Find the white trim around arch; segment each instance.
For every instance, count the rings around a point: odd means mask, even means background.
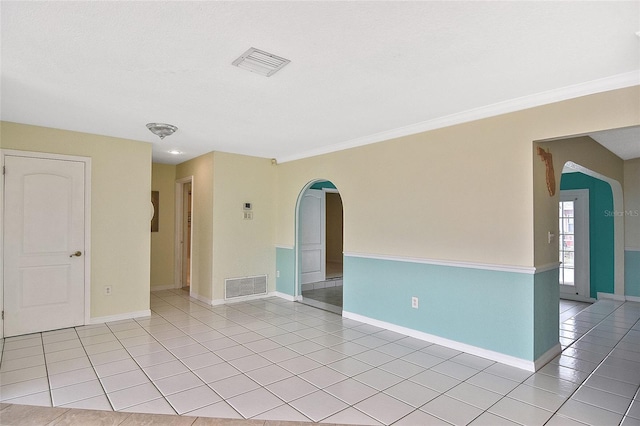
[[[300,255],[299,251],[300,225],[300,206],[302,197],[307,190],[316,183],[326,181],[331,183],[331,180],[324,178],[318,178],[310,181],[305,185],[303,187],[299,193],[296,201],[295,212],[295,218],[294,243],[293,247],[294,253],[294,292],[293,299],[299,302],[302,298],[301,286],[300,279]],[[323,193],[336,193],[341,194],[337,188],[322,188]]]
[[[624,253],[625,249],[624,242],[624,216],[616,216],[614,219],[614,294],[620,296],[624,297],[625,293],[624,272],[625,268],[624,261]],[[613,197],[614,211],[624,211],[624,207],[623,190],[621,184],[616,180],[610,178],[571,161],[565,163],[564,167],[573,171],[579,172],[606,182],[611,186]]]

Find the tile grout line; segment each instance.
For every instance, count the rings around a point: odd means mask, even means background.
[[[44,364],[45,372],[49,389],[49,396],[52,408],[54,406],[53,395],[53,390],[50,378],[48,364],[46,356],[43,333],[39,333],[42,347]]]
[[[551,413],[551,415],[545,424],[549,422],[553,418],[566,402],[570,400],[572,395],[577,392],[585,381],[591,376],[592,372],[589,376],[584,379],[578,386],[566,399],[554,412],[552,412],[541,407],[530,404],[527,402],[515,400],[531,406]],[[558,356],[561,356],[564,351],[584,337],[607,318],[615,312],[619,308],[623,305],[622,304],[602,319],[581,336],[563,349]],[[507,396],[514,390],[512,390],[486,409],[481,413],[469,422],[470,423],[474,421],[487,412],[509,421],[514,422],[514,420],[506,418],[495,413],[491,413],[489,410],[506,398],[510,398]],[[587,307],[565,321],[565,322],[574,318],[589,308]],[[519,386],[535,374],[537,373],[535,371],[526,378],[520,382]],[[604,359],[600,362],[604,362]],[[544,372],[539,374],[545,374]],[[555,377],[554,375],[549,377]],[[548,365],[550,362],[545,365]]]
[[[124,345],[122,343],[109,324],[110,323],[104,323],[110,331],[118,342],[136,364],[140,370],[159,393],[163,399],[167,402],[176,415],[180,415],[175,408],[157,386],[153,380],[130,352],[128,348]],[[161,342],[156,339],[133,318],[132,320],[149,335],[157,342],[164,347]],[[126,409],[155,400],[156,399],[151,399],[153,400],[143,402],[139,404],[135,404],[127,407],[123,407],[122,409]],[[139,385],[135,385],[127,388],[120,389],[114,392],[134,387]],[[112,406],[111,401],[105,389],[105,393]],[[121,410],[115,410],[113,411],[122,412]]]
[[[307,415],[301,412],[289,403],[282,400],[283,404],[284,405],[280,405],[279,407],[286,406],[290,407],[294,410],[299,413],[304,417],[310,420]],[[232,335],[230,336],[225,336],[235,341],[239,345],[244,347],[253,352],[253,354],[260,356],[259,352],[255,352],[249,348],[248,348],[243,344],[233,339]],[[268,389],[267,386],[264,386],[259,383],[257,384],[261,386],[260,387],[276,397],[276,398],[280,399],[280,398]],[[317,386],[310,382],[309,382],[297,374],[295,374],[291,377],[296,377],[310,384],[315,387]],[[290,331],[285,329],[281,329],[283,330],[287,333],[292,333],[298,335],[295,331]],[[347,407],[342,410],[339,411],[342,411],[348,408],[356,408],[352,405],[347,403]],[[259,321],[261,321],[261,319],[250,314],[247,314],[250,316],[255,319]],[[254,380],[250,378],[252,377],[247,376],[246,373],[241,371],[241,374],[247,377],[251,380]],[[305,339],[302,341],[312,341],[312,339],[304,338],[304,336],[299,336]],[[242,326],[242,324],[236,322],[231,320],[231,321],[239,326]],[[327,392],[322,388],[318,388],[318,391]],[[270,359],[271,365],[276,365],[277,367],[277,363],[273,363]],[[306,356],[306,355],[299,353],[298,352],[298,356]],[[322,364],[322,366],[325,366],[329,368],[328,364]],[[284,379],[273,382],[276,383],[287,379]],[[326,418],[330,417],[337,413],[331,414],[327,417]],[[265,412],[256,414],[256,416],[260,415],[261,414],[265,414],[263,413]],[[308,328],[316,328],[313,326],[308,326]],[[268,337],[262,336],[266,339],[271,340]],[[329,347],[323,347],[323,349],[329,349]],[[371,366],[371,369],[376,368],[375,366]],[[272,409],[268,409],[264,412],[270,411]],[[248,330],[255,332],[257,332],[249,329]],[[301,396],[299,399],[304,397],[305,396]],[[382,391],[377,392],[381,394]],[[225,362],[229,362],[226,359]],[[289,402],[292,402],[296,400],[293,400]],[[279,344],[282,348],[283,346]],[[326,334],[330,334],[332,333],[328,333]],[[226,399],[222,399],[225,400],[226,403]],[[348,355],[347,357],[344,358],[348,358]],[[338,400],[340,400],[339,397]],[[279,342],[274,342],[277,343]]]
[[[114,412],[116,411],[101,380],[99,375],[95,368],[96,367],[94,363],[91,359],[88,353],[85,345],[78,333],[77,327],[74,327],[74,330],[79,340],[84,352],[88,359],[99,383],[103,391],[109,405]],[[89,346],[91,345],[86,345]]]
[[[283,402],[283,404],[278,406],[279,407],[274,407],[277,408],[283,406],[288,406],[299,412],[299,411],[295,409],[295,407],[290,406],[288,402],[283,401],[276,395],[271,392],[267,387],[260,384],[260,383],[256,382],[260,387],[258,389],[262,388]],[[218,395],[224,402],[232,407],[239,415],[247,420],[249,420],[249,418],[247,418],[242,414],[238,412],[238,410],[229,403],[226,398],[222,397],[222,395],[218,394],[215,390],[211,388],[208,383],[205,382],[205,385]],[[247,347],[243,344],[234,339],[230,336],[222,333],[225,337],[230,339],[237,343],[238,345],[243,347],[251,351],[252,355],[256,355],[261,356],[260,354],[254,351]],[[255,382],[251,377],[246,374],[246,372],[238,370],[240,371],[240,375],[242,375]],[[183,309],[178,308],[186,314],[200,322],[205,325],[208,325],[193,317],[187,312],[182,310]],[[239,326],[243,327],[242,324],[236,322],[232,320],[228,320]],[[259,413],[256,414],[256,416],[272,410],[273,408],[269,409],[266,410],[266,411]],[[259,321],[260,319],[250,314],[247,314],[250,316],[255,319]],[[189,367],[183,363],[184,366],[190,369],[188,370],[192,372],[194,371]],[[277,365],[277,364],[271,361],[271,360],[267,360],[272,364],[269,365]],[[221,358],[224,362],[229,363],[229,361],[223,358]],[[207,349],[207,350],[215,355],[215,353],[208,348]],[[264,340],[265,339],[272,340],[267,337],[263,336]],[[303,415],[306,419],[308,417],[302,413],[299,414]],[[255,331],[248,329],[250,333],[251,332],[255,332]],[[209,310],[209,311],[213,312],[213,310],[210,310],[205,307],[205,309]],[[160,344],[164,346],[162,342],[158,341]],[[168,321],[165,317],[161,317],[167,321]],[[283,329],[285,332],[289,332],[287,330]],[[295,375],[291,377],[297,377],[299,376]],[[191,300],[184,298],[187,300],[191,302]],[[283,380],[278,380],[280,381],[285,380],[287,379],[281,379]],[[199,376],[195,375],[201,380]],[[240,393],[239,395],[236,395],[233,397],[241,395]],[[179,360],[182,362],[181,358]],[[162,316],[161,314],[158,315]],[[278,344],[281,346],[283,345]],[[169,352],[171,352],[170,349]],[[276,343],[278,342],[273,342]],[[220,379],[223,380],[225,379]]]
[[[587,375],[587,377],[579,383],[577,388],[572,392],[558,409],[553,413],[551,417],[545,424],[557,415],[563,416],[558,414],[559,410],[583,387],[585,382],[590,378],[595,375],[595,371],[601,366],[602,366],[611,354],[633,328],[636,324],[640,323],[640,317],[623,335],[614,346],[598,364],[594,370]],[[602,323],[619,309],[624,306],[626,302],[624,302],[618,306],[604,318],[600,321],[586,333],[574,342],[575,344]],[[576,400],[576,401],[616,414],[620,414],[582,401]],[[624,419],[625,414],[622,414],[621,423]],[[628,406],[626,412],[629,410],[630,406]],[[630,404],[633,403],[633,398]],[[577,421],[576,419],[571,419]]]
[[[200,380],[204,383],[203,384],[213,391],[213,392],[221,398],[221,401],[223,401],[230,406],[237,412],[237,411],[229,402],[228,403],[226,398],[222,397],[222,395],[218,394],[210,385],[203,380],[196,374],[193,371],[189,366],[185,364],[181,358],[176,357],[177,360],[181,362],[182,366],[183,365]],[[174,305],[171,306],[173,306],[180,310],[191,318],[192,318],[204,325],[205,325],[209,326],[196,318],[192,316],[187,312]],[[175,356],[171,350],[167,347],[160,341],[156,339],[152,334],[151,336],[170,353]],[[236,341],[231,337],[221,333],[226,338],[233,340],[240,346],[245,347],[245,346],[240,343]],[[203,345],[199,342],[196,342],[207,349],[209,353],[211,353],[215,355],[215,353],[205,346]],[[156,311],[156,314],[160,316],[166,321],[170,323],[170,321],[160,314],[159,315]],[[235,322],[235,321],[229,320],[238,326],[241,326],[241,324]],[[247,420],[244,415],[238,412],[239,415]],[[240,374],[246,376],[245,372],[240,371]],[[205,405],[205,406],[197,408],[195,409],[200,409],[208,406],[209,405]],[[246,349],[250,350],[253,354],[257,354],[247,347]],[[221,358],[224,362],[228,363],[228,361],[223,358]],[[267,389],[258,383],[261,387],[268,391],[270,391]],[[181,331],[183,330],[178,327],[175,327]],[[208,308],[204,307],[211,312],[213,312],[214,311],[207,309]],[[189,300],[185,298],[185,300],[187,300],[192,303],[191,300]],[[186,333],[184,334],[190,337],[192,337]],[[259,413],[255,415],[259,415],[263,413]],[[284,402],[283,400],[284,405],[288,405]],[[256,317],[251,316],[255,319]],[[247,376],[250,380],[251,378]],[[175,410],[173,406],[171,407]],[[274,363],[271,364],[275,365]],[[223,380],[225,379],[220,379]],[[269,411],[271,410],[266,410]]]
[[[634,399],[640,401],[640,384],[638,384],[638,387],[635,392],[634,397],[632,397],[629,405],[625,411],[622,421],[627,417],[629,417],[628,414],[630,411],[634,403]],[[621,341],[632,331],[638,331],[640,334],[640,328],[639,326],[638,330],[634,330],[634,327],[640,325],[640,316],[639,314],[639,318],[629,330],[620,340],[616,346],[616,348]],[[615,346],[614,349],[615,351]]]
[[[255,333],[261,336],[261,340],[265,339],[277,343],[281,347],[288,347],[270,339],[275,336],[268,337],[259,333],[260,328],[247,327],[248,324],[255,322],[263,322],[270,325],[268,327],[275,327],[282,330],[287,334],[299,336],[304,341],[312,342],[321,345],[321,348],[307,353],[302,353],[295,351],[297,356],[307,358],[309,354],[326,350],[330,350],[335,351],[332,346],[326,346],[327,343],[323,343],[315,342],[316,337],[307,337],[314,333],[298,334],[298,331],[314,329],[327,335],[336,335],[337,331],[328,331],[320,327],[322,324],[312,321],[314,319],[318,321],[322,320],[328,324],[333,322],[328,317],[320,315],[313,315],[309,312],[305,312],[304,310],[294,310],[286,309],[291,312],[280,312],[265,310],[262,312],[258,312],[253,309],[251,305],[255,305],[257,310],[258,303],[248,303],[248,306],[241,305],[238,309],[231,309],[224,312],[214,310],[206,306],[201,306],[211,313],[224,319],[230,325],[222,328],[241,327],[246,330],[241,333],[246,333],[248,332]],[[171,320],[166,318],[154,311],[153,312],[152,319],[156,315],[168,324],[170,324],[184,335],[193,339],[193,335],[194,333],[186,329],[193,326],[189,321],[194,321],[199,325],[201,324],[208,327],[212,330],[216,330],[209,322],[205,322],[199,319],[200,317],[192,316],[189,306],[179,303],[175,305],[167,302],[167,306],[170,306],[181,312],[181,315],[185,314],[187,318],[183,324],[179,319],[181,325],[174,324]],[[634,330],[640,320],[637,320],[632,326],[623,325],[622,330],[627,329],[624,333],[617,341],[613,347],[596,366],[591,372],[586,375],[585,379],[580,381],[577,387],[553,413],[549,421],[553,418],[566,402],[569,401],[574,394],[585,385],[586,381],[595,374],[595,370],[605,363],[615,349],[619,347],[620,343]],[[407,354],[400,356],[391,353],[386,354],[392,358],[379,365],[374,365],[364,362],[370,367],[367,371],[379,369],[390,374],[395,376],[400,379],[400,383],[411,381],[411,378],[422,373],[417,373],[406,377],[395,372],[386,370],[383,367],[388,364],[397,360],[402,360]],[[477,370],[473,375],[462,380],[444,373],[438,373],[441,374],[445,374],[446,376],[455,378],[459,383],[452,387],[452,389],[467,381],[482,372],[509,380],[513,381],[517,386],[521,386],[532,374],[521,380],[514,380],[510,377],[508,378],[485,370],[489,369],[494,363]],[[624,306],[624,303],[614,309],[601,319],[597,319],[597,323],[591,327],[587,331],[565,348],[567,349],[587,336],[594,330],[612,317],[618,310]],[[189,367],[184,363],[184,359],[177,356],[163,343],[155,338],[155,336],[146,328],[134,318],[132,321],[135,322],[136,326],[145,330],[145,336],[151,335],[150,337],[182,364],[187,368],[189,372],[193,373],[194,370]],[[346,406],[335,413],[331,414],[323,419],[324,420],[347,409],[355,409],[355,410],[379,421],[385,423],[384,421],[380,420],[374,415],[370,415],[355,406],[360,403],[358,402],[351,404],[332,394],[325,390],[326,388],[318,388],[319,390],[329,394],[330,395],[346,404]],[[131,359],[137,364],[138,368],[142,370],[145,375],[158,391],[160,390],[147,374],[138,362],[133,356],[129,348],[124,346],[121,339],[116,334],[111,327],[115,324],[115,321],[112,325],[104,324],[109,331],[122,346]],[[252,354],[246,356],[251,356],[255,355],[262,356],[261,353],[254,350],[249,346],[246,345],[254,340],[242,343],[240,340],[236,340],[233,336],[239,335],[240,333],[227,334],[221,333],[222,337],[229,339],[234,342],[234,346],[239,346],[248,350]],[[345,374],[346,378],[336,383],[340,383],[349,379],[353,379],[367,386],[368,386],[365,382],[361,382],[357,379],[353,378],[358,374],[344,373],[330,366],[331,363],[339,361],[327,362],[325,357],[321,357],[322,361],[317,361],[320,366],[316,368],[325,367],[342,374]],[[269,319],[274,318],[281,318],[286,318],[293,322],[298,322],[301,328],[297,328],[294,330],[285,329],[280,327],[281,322],[275,323],[270,322]],[[483,414],[488,412],[495,405],[506,398],[514,390],[512,390],[503,395],[502,392],[495,392],[500,394],[500,399],[488,408],[484,409],[468,403],[463,400],[450,396],[452,398],[480,409],[482,412],[470,421],[473,421]],[[420,366],[425,371],[429,371],[433,368],[448,361],[475,369],[477,368],[452,360],[460,354],[445,358],[441,358],[438,356],[441,360],[436,364],[427,368]],[[382,353],[386,353],[378,350],[383,346],[397,342],[397,340],[389,340],[379,337],[384,341],[375,347],[371,347],[367,345],[363,346],[366,350],[361,353],[375,351]],[[386,390],[396,385],[388,386],[383,389],[374,388],[376,392],[373,396],[382,394],[406,404],[402,399],[397,398],[385,393]],[[44,336],[40,333],[40,340],[43,347],[43,355],[45,358],[45,368],[47,372],[47,377],[49,384],[50,396],[52,403],[51,384],[46,361],[46,354],[44,354]],[[413,409],[408,413],[390,423],[400,422],[404,418],[416,412],[421,411],[420,407],[416,407],[411,404],[407,404]],[[302,416],[307,417],[305,414],[289,404],[296,399],[289,402],[283,401],[283,404],[273,408],[268,409],[264,412],[267,412],[279,407],[287,406],[295,411],[300,413]],[[364,338],[368,336],[375,337],[375,335],[382,332],[381,330],[376,331],[366,330],[364,329],[359,331],[365,334],[357,338]],[[351,355],[338,351],[343,357],[342,359],[350,359],[359,360],[354,356],[358,354]],[[427,347],[432,345],[428,345],[424,348],[418,349],[412,346],[405,346],[412,351],[410,353],[420,352]],[[259,382],[255,382],[259,385],[259,389],[263,389],[273,394],[267,387],[271,384],[263,385]],[[213,353],[215,356],[215,352],[202,344],[202,342],[196,340],[197,344],[206,348],[208,352],[206,353]],[[251,378],[244,369],[238,369],[240,374],[252,380]],[[312,382],[308,382],[297,373],[293,373],[292,377],[295,377],[300,379],[315,386]],[[216,394],[220,396],[219,394],[198,376],[195,376],[200,380]],[[342,338],[343,343],[352,342],[358,344],[353,341],[358,339],[356,338],[348,339]],[[237,358],[230,360],[226,358],[221,358],[224,363],[234,365],[230,363]],[[542,407],[528,403],[528,402],[517,400],[528,405],[545,410],[542,408]],[[343,325],[341,330],[343,331],[354,328],[358,328],[353,326],[349,327]],[[81,339],[80,342],[86,354],[88,357],[87,348]],[[182,299],[194,304],[195,305],[200,306],[201,305],[181,296]],[[438,393],[437,398],[446,394],[449,390],[443,392],[437,391]],[[540,373],[555,379],[560,379],[560,377],[550,375],[546,373]],[[268,359],[269,363],[269,366],[278,366],[278,364]],[[168,402],[167,398],[160,391],[161,398]],[[99,380],[105,395],[108,395],[105,390],[101,380]],[[93,370],[97,377],[96,366],[92,363]],[[287,379],[288,378],[280,379],[273,383],[277,383]],[[609,326],[617,328],[615,322]],[[636,395],[640,392],[640,388],[636,390]],[[629,405],[626,412],[628,412],[632,404]],[[578,349],[575,350],[583,350],[588,352],[588,349]],[[268,316],[271,312],[274,316],[272,317]],[[76,335],[79,334],[77,329],[75,329]],[[403,360],[417,366],[410,361]],[[601,343],[594,342],[593,344],[597,345]],[[108,397],[107,399],[111,406],[111,402]],[[553,390],[547,392],[554,394]],[[168,318],[173,316],[167,314]],[[281,399],[276,395],[274,394],[276,398]],[[220,399],[226,402],[225,398]],[[490,413],[496,416],[498,415],[494,413]],[[364,400],[372,397],[371,395]],[[315,361],[315,358],[309,358]],[[292,372],[286,369],[290,374]],[[487,391],[492,392],[489,388]],[[427,414],[434,415],[429,413],[425,411]],[[573,318],[579,314],[578,312]],[[174,320],[178,320],[177,316]],[[595,338],[599,336],[591,336]],[[0,353],[0,357],[2,357],[2,353]],[[169,402],[169,406],[173,407]],[[583,372],[583,373],[588,372],[588,370]],[[4,344],[2,350],[4,351]],[[583,370],[576,370],[581,372]],[[633,397],[631,402],[633,404]],[[506,417],[499,416],[499,417],[506,418]],[[551,412],[551,410],[546,410],[547,411]],[[260,414],[256,414],[258,417]],[[1,363],[2,358],[0,358]],[[594,407],[601,408],[596,406]]]
[[[230,405],[223,397],[206,383],[200,376],[195,373],[193,369],[184,363],[182,358],[176,357],[170,349],[164,344],[154,336],[150,332],[140,325],[152,338],[173,356],[185,367],[200,380],[203,384],[205,386],[211,390],[217,395],[221,398],[221,400]],[[167,398],[162,392],[156,385],[154,381],[149,377],[144,369],[140,366],[144,373],[149,378],[152,383],[171,407],[176,413],[176,414],[181,416],[181,414],[177,413],[177,409],[173,406]],[[154,313],[159,316],[179,330],[189,337],[191,336],[183,332],[180,328],[176,326],[163,316],[156,312],[151,309],[152,313]],[[189,317],[194,319],[204,325],[207,325],[207,327],[211,328],[206,324],[194,317],[193,317],[187,312],[175,306],[176,305],[169,305],[173,306],[177,308],[189,316]],[[208,353],[216,354],[208,348],[199,342],[196,342],[207,349]],[[213,404],[218,403],[214,401],[214,403],[206,405],[202,407],[195,408],[193,411],[201,409]],[[139,365],[138,361],[130,354],[135,362]],[[243,414],[237,413],[242,417],[244,418]],[[125,349],[129,353],[130,353],[126,347]],[[186,299],[191,303],[193,303],[190,300]],[[235,408],[231,407],[236,411]],[[170,375],[166,377],[171,377]],[[223,359],[223,361],[227,361]],[[185,413],[186,414],[189,412]]]

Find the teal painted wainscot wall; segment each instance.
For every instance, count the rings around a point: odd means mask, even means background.
[[[558,303],[558,268],[536,274],[530,271],[518,272],[470,267],[448,266],[409,261],[345,255],[344,270],[343,311],[347,317],[353,314],[500,354],[530,363],[558,348],[558,326],[559,322]],[[412,297],[419,297],[419,308],[414,310],[411,306]]]
[[[640,297],[640,250],[625,250],[625,295],[627,296]]]
[[[318,181],[309,187],[309,189],[320,190],[325,188],[330,189],[337,189],[335,185],[332,182],[328,181]]]
[[[614,210],[613,194],[610,184],[582,173],[563,173],[561,179],[560,190],[589,189],[589,224],[590,252],[590,297],[596,298],[598,292],[613,294],[615,277],[614,242],[614,216],[610,213]]]
[[[295,278],[294,280],[295,272],[295,253],[293,248],[276,247],[276,269],[280,275],[276,277],[276,292],[293,297],[295,294]]]
[[[494,270],[472,267],[436,265],[422,262],[379,258],[345,254],[344,271],[343,310],[346,316],[356,316],[365,322],[382,323],[392,329],[427,340],[442,339],[449,343],[464,345],[466,350],[477,348],[490,358],[525,368],[531,368],[533,363],[559,346],[558,331],[559,318],[558,305],[559,292],[557,268],[537,273],[527,271]],[[280,275],[276,280],[276,291],[287,296],[295,296],[295,252],[294,248],[276,247],[276,267]],[[419,297],[419,308],[414,310],[411,306],[411,297]]]

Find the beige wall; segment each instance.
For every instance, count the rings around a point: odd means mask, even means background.
[[[526,171],[530,169],[530,147],[504,140],[503,134],[519,125],[508,120],[491,119],[482,122],[470,123],[289,163],[279,164],[279,222],[277,244],[293,245],[295,208],[298,194],[307,182],[316,178],[328,179],[339,188],[344,207],[344,251],[395,256],[520,265],[527,265],[527,245],[515,244],[511,236],[518,233],[526,240],[531,238],[523,229],[523,222],[532,220],[531,202],[521,188],[531,183]],[[488,250],[484,244],[473,244],[482,241],[492,247],[510,247],[510,250]],[[511,159],[501,165],[497,157]],[[504,180],[504,173],[512,173],[513,177]],[[510,202],[505,202],[504,192],[509,194]],[[500,229],[493,229],[494,224],[500,223]]]
[[[625,247],[631,249],[640,250],[640,218],[637,213],[640,212],[640,158],[624,161],[624,210],[629,213],[625,213]]]
[[[90,157],[92,170],[91,179],[91,318],[131,313],[149,310],[150,232],[151,150],[151,144],[135,141],[6,122],[1,122],[0,127],[0,146],[5,149],[11,149]],[[112,296],[105,296],[102,289],[108,285],[112,286]]]
[[[151,233],[151,289],[159,287],[175,287],[175,259],[174,255],[175,245],[175,193],[176,165],[152,163],[152,191],[159,191],[159,211],[155,213],[159,215],[159,231]]]
[[[640,86],[597,94],[538,108],[547,112],[544,117],[541,135],[546,133],[547,137],[534,137],[533,140],[538,140],[583,134],[590,132],[625,127],[640,124]],[[556,196],[550,197],[546,189],[545,166],[536,153],[534,144],[531,154],[534,168],[534,205],[535,265],[540,267],[557,261],[556,241],[548,244],[547,231],[557,229],[557,198],[563,161],[573,161],[591,170],[618,181],[624,185],[619,159],[599,145],[587,149],[581,145],[574,145],[571,151],[566,147],[549,145],[553,157],[557,188]],[[616,276],[619,277],[622,271],[616,270]],[[622,290],[616,285],[616,292]]]
[[[310,180],[329,179],[339,188],[344,210],[344,251],[351,252],[519,266],[538,266],[556,262],[557,250],[546,242],[546,231],[557,228],[556,210],[557,200],[547,194],[544,165],[535,152],[535,141],[640,124],[640,87],[633,87],[580,98],[320,156],[272,166],[268,159],[221,153],[209,153],[175,167],[175,180],[193,175],[193,290],[205,300],[223,299],[224,278],[268,273],[271,291],[275,284],[275,245],[294,246],[296,204],[300,192]],[[149,193],[151,189],[151,146],[140,142],[3,122],[0,135],[3,148],[87,156],[92,158],[92,318],[148,309],[150,266]],[[557,185],[565,158],[625,183],[626,210],[638,205],[638,160],[626,162],[623,170],[614,157],[576,140],[573,145],[549,145],[555,159]],[[171,170],[156,165],[154,184],[169,185]],[[245,222],[242,217],[242,202],[253,202],[254,220]],[[627,220],[627,241],[637,241],[638,228]],[[163,241],[153,255],[172,250],[170,242]],[[103,286],[113,285],[113,296],[103,296]],[[163,216],[174,209],[163,210],[167,198],[161,193]],[[161,217],[161,229],[167,230],[167,222]],[[154,266],[153,277],[161,274]]]
[[[274,199],[275,168],[268,159],[216,152],[207,154],[176,166],[176,180],[193,175],[192,250],[192,291],[206,301],[218,301],[224,299],[224,279],[229,278],[268,274],[270,292],[275,288],[275,269],[274,226],[276,210]],[[243,220],[243,202],[252,202],[254,220]]]
[[[214,161],[214,153],[209,153],[180,164],[176,166],[176,179],[193,176],[192,197],[193,206],[192,217],[192,250],[191,255],[192,259],[191,290],[205,300],[212,300],[213,246],[213,202],[214,190],[213,183]]]
[[[557,103],[361,147],[278,165],[277,187],[278,207],[276,245],[294,246],[296,201],[300,192],[308,182],[320,178],[332,181],[340,191],[344,207],[344,251],[351,252],[530,267],[556,261],[547,248],[546,232],[553,202],[547,195],[543,164],[533,153],[533,141],[640,124],[640,88],[633,87]]]
[[[340,194],[327,192],[326,195],[326,257],[327,261],[342,263],[343,259],[342,249],[343,251],[343,228],[342,205]]]
[[[274,241],[276,208],[274,196],[276,167],[268,159],[217,152],[214,155],[213,228],[213,300],[224,299],[224,279],[267,274],[269,291],[275,290],[275,254]],[[243,220],[243,205],[246,201],[252,203],[253,220]]]

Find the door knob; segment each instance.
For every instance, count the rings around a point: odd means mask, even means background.
[[[83,254],[82,253],[81,251],[76,251],[76,252],[70,255],[70,257],[75,257],[73,256],[79,257]]]

